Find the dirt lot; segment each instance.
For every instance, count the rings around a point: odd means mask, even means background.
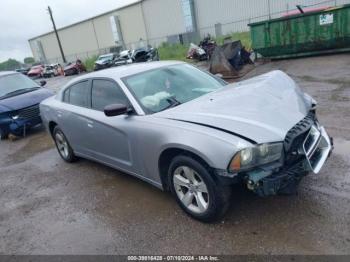
[[[34,131],[26,138],[14,142],[6,141],[0,144],[0,254],[189,254],[350,254],[350,54],[280,61],[270,63],[260,66],[249,74],[246,78],[275,69],[280,69],[289,73],[302,87],[319,101],[319,118],[335,140],[335,151],[319,175],[310,175],[303,180],[298,195],[260,198],[239,187],[235,187],[230,210],[223,222],[209,225],[197,222],[191,219],[180,210],[170,195],[136,179],[96,163],[82,160],[72,165],[64,163],[59,157],[49,136],[40,128]],[[57,79],[48,81],[54,89],[58,88],[63,79]]]

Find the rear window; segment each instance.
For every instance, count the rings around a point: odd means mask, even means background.
[[[88,81],[83,81],[85,82],[80,82],[71,86],[64,92],[63,101],[71,104],[76,106],[85,107],[89,107],[88,98],[89,90]]]

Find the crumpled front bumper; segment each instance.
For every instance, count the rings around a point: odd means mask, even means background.
[[[311,172],[318,174],[333,150],[333,142],[323,127],[319,126],[317,122],[309,132],[298,153],[303,156],[298,162],[288,166],[286,165],[276,169],[272,167],[262,168],[258,168],[249,172],[247,172],[246,181],[248,189],[252,190],[260,196],[266,196],[280,194],[292,194],[296,192],[296,189],[301,179],[309,173]]]
[[[28,119],[22,119],[14,120],[10,118],[4,118],[0,120],[0,128],[3,130],[4,134],[13,134],[17,136],[25,136],[27,130],[32,127],[36,126],[42,123],[40,116]]]

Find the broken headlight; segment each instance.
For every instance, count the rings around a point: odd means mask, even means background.
[[[242,171],[258,166],[266,164],[280,160],[282,156],[283,143],[273,143],[269,144],[263,144],[243,149],[236,153],[230,163],[229,168],[229,172],[235,172]]]

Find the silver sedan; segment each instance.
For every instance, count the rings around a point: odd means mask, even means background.
[[[311,172],[318,173],[332,150],[332,142],[325,130],[319,123],[316,116],[317,103],[309,96],[301,91],[292,79],[279,70],[238,83],[229,85],[219,78],[185,63],[179,62],[153,62],[119,67],[85,75],[75,79],[62,88],[56,97],[50,98],[41,103],[40,108],[43,121],[55,142],[60,155],[66,162],[74,162],[78,156],[99,162],[139,178],[161,189],[171,191],[181,208],[192,217],[207,222],[219,219],[226,211],[230,203],[231,184],[241,183],[260,196],[294,193],[302,177]]]

